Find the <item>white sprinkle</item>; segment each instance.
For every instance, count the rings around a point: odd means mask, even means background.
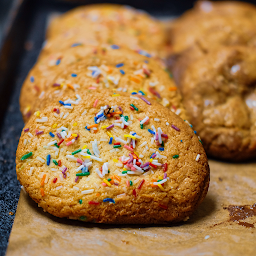
[[[151,148],[150,149],[149,148],[150,152],[155,152],[155,150]]]
[[[122,166],[123,168],[123,164],[121,163],[116,163],[116,166],[121,168]]]
[[[42,158],[38,156],[35,158],[43,163],[45,163],[45,160]]]
[[[51,168],[52,171],[57,171],[59,170],[55,168]]]
[[[56,113],[54,113],[54,116],[58,118],[60,116]]]
[[[55,144],[56,142],[57,144],[57,140],[55,140],[53,141],[48,143],[47,146],[50,146]]]
[[[48,172],[46,175],[46,177],[44,183],[45,184],[47,184],[49,176]]]
[[[43,117],[40,119],[36,119],[36,122],[40,122],[38,123],[43,122],[47,122],[48,120],[48,118],[47,117]]]
[[[87,113],[87,110],[86,110],[80,115],[83,116]]]
[[[84,168],[84,165],[79,166],[76,170],[76,172],[77,172]]]
[[[153,182],[154,185],[162,184],[168,181],[166,180],[168,179],[164,179],[158,182]]]
[[[133,97],[135,96],[130,95],[130,98],[137,100],[139,100],[139,98],[137,97]]]
[[[146,172],[142,174],[145,176],[147,175],[150,174],[150,172]]]
[[[59,176],[59,177],[61,181],[63,181],[63,177],[61,173]]]
[[[145,156],[141,154],[140,153],[139,158],[143,158]]]
[[[141,119],[140,124],[143,124],[149,120],[149,117],[147,116],[142,120]]]
[[[29,176],[30,174],[31,176],[34,169],[34,167],[31,167],[29,172]]]
[[[99,170],[98,168],[96,169],[95,170],[97,174],[98,174],[100,178],[103,178],[103,176]]]
[[[33,137],[33,136],[30,132],[26,133],[31,137]]]
[[[161,136],[162,132],[161,128],[158,128],[158,139],[160,144],[162,144],[162,140]]]
[[[69,109],[73,109],[73,106],[70,106],[64,105],[64,108]]]
[[[55,190],[59,190],[64,186],[59,186],[55,188],[57,189]]]
[[[196,158],[196,161],[198,161],[200,157],[200,154],[198,154]]]
[[[169,126],[169,124],[170,123],[166,122],[166,125]]]
[[[87,190],[81,191],[81,194],[90,194],[94,192],[94,189],[91,189]]]
[[[115,197],[119,198],[127,195],[124,193],[122,194],[120,194]]]
[[[24,139],[23,144],[24,145],[28,144],[27,143],[27,139]]]
[[[126,144],[128,142],[126,141],[125,141],[122,139],[118,137],[116,137],[115,140],[119,142],[123,142],[121,143]]]
[[[104,141],[107,142],[109,140],[105,138],[101,138],[100,141]]]
[[[158,121],[157,122],[161,120],[157,118],[154,118],[154,121]]]
[[[70,113],[66,113],[63,117],[63,119],[66,119],[69,114]]]
[[[143,142],[139,147],[139,148],[145,146],[147,143],[147,141]]]
[[[181,109],[179,109],[174,113],[177,115],[179,115],[181,113]]]
[[[44,95],[46,93],[43,91],[42,91],[39,97],[40,100]]]
[[[130,118],[132,121],[133,119],[133,115],[131,113]]]
[[[79,188],[75,186],[73,186],[73,189],[77,190],[78,192],[79,190]]]
[[[91,159],[92,159],[96,160],[100,162],[104,161],[100,158],[90,155]]]
[[[46,129],[48,127],[44,126],[40,126],[39,129]]]
[[[66,155],[66,158],[71,159],[69,160],[77,161],[77,157],[76,159],[73,155]]]
[[[128,174],[141,175],[143,173],[136,171],[137,172],[133,171],[127,171],[127,175]]]
[[[62,118],[64,114],[64,112],[61,112],[60,114],[60,118]]]
[[[208,235],[204,237],[206,238],[204,239],[209,239],[211,237]]]
[[[125,172],[124,174],[120,173],[119,172],[118,176],[127,176],[127,174]]]

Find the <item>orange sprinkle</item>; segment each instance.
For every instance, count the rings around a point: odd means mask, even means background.
[[[99,195],[100,197],[100,193],[96,193],[97,198]]]
[[[91,128],[99,126],[97,125],[99,124],[94,124],[87,127],[89,130]]]
[[[44,196],[45,196],[44,189],[42,188],[40,188],[41,195]]]
[[[176,91],[177,89],[177,87],[169,87],[169,91]]]
[[[98,99],[96,99],[93,105],[94,109],[97,105],[98,101]]]
[[[156,179],[152,179],[151,187],[158,187],[158,185],[154,185],[153,182],[157,182],[157,180]]]
[[[113,185],[114,184],[114,180],[112,180],[110,181],[108,182]]]
[[[73,138],[72,134],[69,138],[65,139],[65,141],[69,141],[73,139]]]
[[[136,77],[133,77],[133,76],[129,79],[137,83],[140,83],[142,81]]]
[[[43,186],[44,186],[44,182],[46,178],[46,174],[44,174],[41,181],[40,185]]]
[[[121,180],[121,178],[116,175],[113,176],[113,177],[120,182]]]
[[[74,88],[71,84],[67,84],[68,87],[74,90]]]

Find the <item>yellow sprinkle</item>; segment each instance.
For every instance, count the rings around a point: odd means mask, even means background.
[[[77,122],[76,121],[73,125],[73,126],[77,126]]]
[[[152,162],[154,160],[152,158],[148,161]]]
[[[132,92],[130,93],[134,92],[138,93],[138,91],[137,90],[133,90],[129,92]]]
[[[134,139],[136,139],[136,137],[132,135],[128,134],[125,134],[124,137],[128,137]]]
[[[141,89],[139,90],[141,91],[146,95],[147,95],[145,91]]]
[[[40,111],[36,111],[36,113],[35,113],[38,118],[40,115]]]
[[[114,162],[118,163],[118,160],[117,159],[113,159]]]
[[[161,179],[162,181],[163,177],[161,176],[159,176],[158,179],[160,180]]]
[[[113,135],[109,132],[107,132],[107,133],[109,137],[113,137]]]
[[[73,137],[77,137],[77,134],[72,134]]]
[[[127,170],[124,166],[123,171],[127,171]]]
[[[134,151],[133,153],[138,157],[139,157],[139,156],[138,152]]]
[[[60,88],[61,88],[66,84],[64,82],[60,84]],[[56,86],[56,88],[57,88],[57,87]]]
[[[56,128],[57,127],[57,123],[55,123],[52,127],[52,128]]]
[[[159,188],[163,191],[164,191],[164,189],[162,185],[160,184],[158,184]]]
[[[29,106],[27,106],[24,112],[25,114],[30,111],[31,107]]]
[[[112,97],[116,97],[121,95],[120,94],[113,94]]]
[[[90,159],[91,158],[90,154],[89,156],[84,156],[82,157]]]
[[[87,147],[87,145],[85,145],[81,148],[84,149],[88,148]]]
[[[102,129],[104,129],[108,127],[106,124],[105,126],[101,126]]]
[[[112,185],[105,179],[102,180],[110,187]]]

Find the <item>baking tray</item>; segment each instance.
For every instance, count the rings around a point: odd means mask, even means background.
[[[43,44],[47,22],[52,14],[64,12],[76,6],[77,3],[62,1],[32,0],[15,0],[5,31],[5,35],[0,50],[0,175],[0,255],[4,255],[7,247],[8,240],[15,214],[20,192],[20,185],[16,178],[15,165],[15,154],[20,134],[24,124],[19,109],[19,95],[22,84],[28,72],[34,64]],[[228,205],[222,205],[223,201],[215,191],[210,191],[207,198],[188,224],[171,226],[172,230],[167,232],[166,227],[162,229],[165,235],[169,232],[183,239],[169,240],[178,248],[182,247],[182,243],[186,243],[189,233],[185,231],[195,225],[199,228],[194,229],[196,236],[193,241],[201,255],[215,255],[210,252],[202,253],[202,243],[211,236],[226,235],[221,231],[209,229],[209,233],[202,233],[202,227],[206,226],[210,217],[212,226],[219,223],[223,220],[223,207]],[[236,194],[236,178],[233,173],[242,179],[246,179],[241,172],[245,165],[230,165],[226,163],[211,161],[210,164],[214,172],[211,183],[218,190],[227,189],[226,203],[235,204],[241,203],[236,197],[228,197],[231,190]],[[169,18],[180,14],[187,9],[192,7],[192,1],[132,0],[130,1],[106,1],[113,3],[129,4],[137,8],[142,8],[158,18]],[[38,213],[39,219],[34,219],[33,225],[40,221],[49,224],[59,224],[64,227],[71,226],[75,229],[85,228],[96,232],[97,228],[102,227],[102,230],[110,231],[113,226],[107,227],[105,225],[83,224],[72,221],[61,220],[43,213],[42,210],[38,210],[35,204],[22,192],[18,210],[20,214],[26,211],[23,206],[27,204],[28,217],[34,212]],[[212,248],[218,246],[226,253],[230,252],[224,248],[233,248],[233,243],[242,242],[240,253],[249,248],[255,251],[256,247],[245,241],[254,231],[248,231],[242,240],[238,234],[243,231],[243,226],[234,229],[226,227],[234,232],[233,237],[228,237],[228,240],[223,239],[223,243],[215,245],[212,241]],[[131,234],[142,228],[143,238],[146,244],[153,239],[150,227],[126,227],[119,229]],[[31,239],[29,226],[24,225],[19,219],[15,222],[17,227],[11,241],[20,241],[19,232],[26,231],[27,239]],[[241,195],[253,193],[242,202],[246,204],[251,204],[251,197],[256,196],[256,179],[248,181],[248,190],[241,190]],[[17,246],[12,242],[9,251],[10,255],[21,255],[22,243]],[[256,166],[253,162],[247,171],[247,175],[251,176]],[[133,242],[124,240],[119,242],[131,247]],[[213,211],[222,212],[222,217],[216,214],[216,220],[214,220]],[[162,237],[155,240],[159,245],[162,241],[169,242]],[[99,1],[79,1],[85,3],[95,3]],[[159,227],[151,227],[159,234]],[[178,252],[169,255],[185,255]],[[194,255],[191,251],[187,250],[187,254]],[[224,219],[228,221],[228,211]],[[226,174],[220,175],[222,169]],[[198,239],[204,241],[197,244]],[[157,249],[151,251],[157,254]],[[95,255],[92,249],[90,255]],[[148,238],[144,233],[148,233]],[[114,244],[109,247],[114,248]],[[35,255],[32,250],[31,255]]]

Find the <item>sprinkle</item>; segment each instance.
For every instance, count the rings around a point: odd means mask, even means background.
[[[110,143],[111,145],[113,141],[113,137],[110,137],[109,145]]]
[[[22,161],[32,156],[33,154],[34,153],[30,152],[29,153],[24,155],[21,157],[21,161]]]
[[[57,189],[55,190],[59,190],[64,186],[59,186],[55,188]]]
[[[160,152],[161,151],[164,151],[164,148],[163,147],[159,147]]]
[[[40,188],[40,192],[42,196],[45,196],[44,189],[42,188]]]
[[[157,184],[159,188],[163,191],[164,191],[164,189],[162,185],[161,184]]]
[[[30,80],[33,84],[34,80],[34,77],[32,76],[31,75]]]
[[[54,178],[53,181],[53,183],[56,183],[57,182],[57,178]]]
[[[111,96],[113,97],[117,97],[121,95],[119,94],[115,94],[115,93]]]
[[[111,198],[107,198],[103,199],[103,202],[107,202],[114,203],[115,205],[115,200]]]
[[[174,155],[173,158],[175,159],[179,158],[179,155]]]
[[[49,132],[49,134],[51,137],[55,137],[55,135],[51,132]]]
[[[120,47],[119,46],[114,44],[115,45],[111,45],[111,48],[114,49],[119,49]]]
[[[94,192],[94,189],[91,189],[87,190],[81,191],[81,194],[90,194]]]
[[[134,150],[130,147],[128,145],[124,145],[124,147],[128,150],[133,152]]]
[[[140,183],[137,189],[141,189],[142,186],[145,181],[144,178]]]
[[[37,155],[36,159],[43,163],[45,163],[45,160],[42,158],[38,156]]]
[[[90,174],[90,172],[86,172],[82,173],[76,173],[76,176],[89,176]]]
[[[180,129],[174,125],[172,123],[171,127],[177,131],[180,131]]]
[[[29,128],[27,128],[23,130],[25,131],[23,132],[28,132],[29,130]]]
[[[120,63],[116,65],[116,68],[119,68],[125,65],[122,63]]]
[[[60,142],[56,144],[59,146],[64,142],[64,139],[62,139],[59,141]]]
[[[77,150],[73,152],[72,151],[72,155],[73,155],[77,154],[83,150],[79,149]]]
[[[109,132],[107,132],[107,133],[109,137],[113,137],[113,135]]]
[[[124,137],[128,138],[127,137],[129,138],[136,139],[136,137],[132,135],[128,134],[124,134]]]
[[[196,161],[198,161],[200,157],[200,154],[198,154],[196,158]]]
[[[56,122],[52,127],[52,128],[56,128],[57,126]]]
[[[120,72],[123,76],[125,74],[124,70],[120,69]]]
[[[98,101],[98,99],[96,99],[93,105],[94,108],[96,108]]]
[[[77,74],[73,73],[70,75],[73,77],[77,77]]]
[[[40,135],[44,133],[44,131],[38,131],[38,133],[37,131],[35,135]]]
[[[89,201],[88,204],[91,205],[99,205],[101,203],[93,201]]]
[[[147,130],[152,134],[155,135],[155,132],[150,129]]]
[[[47,122],[48,120],[48,118],[47,117],[43,117],[40,119],[36,119],[36,122]]]
[[[132,106],[136,111],[140,111],[139,110],[134,104],[130,104],[131,108]]]
[[[47,155],[46,160],[47,162],[46,163],[48,167],[50,164],[51,159],[51,155]]]
[[[103,180],[110,188],[111,185],[108,180],[104,179]]]
[[[113,148],[120,148],[122,146],[120,145],[114,145]]]
[[[136,198],[136,191],[137,190],[133,189],[133,194]]]
[[[58,162],[55,160],[53,160],[53,163],[56,165],[58,165]]]
[[[142,124],[146,123],[149,119],[149,117],[147,116],[142,120],[141,119],[140,124]]]
[[[81,46],[83,44],[79,43],[74,43],[74,45],[73,43],[71,47]]]
[[[150,103],[145,97],[141,96],[140,95],[140,99],[141,99],[149,105],[151,105],[151,101]],[[140,90],[139,92],[141,92]]]

